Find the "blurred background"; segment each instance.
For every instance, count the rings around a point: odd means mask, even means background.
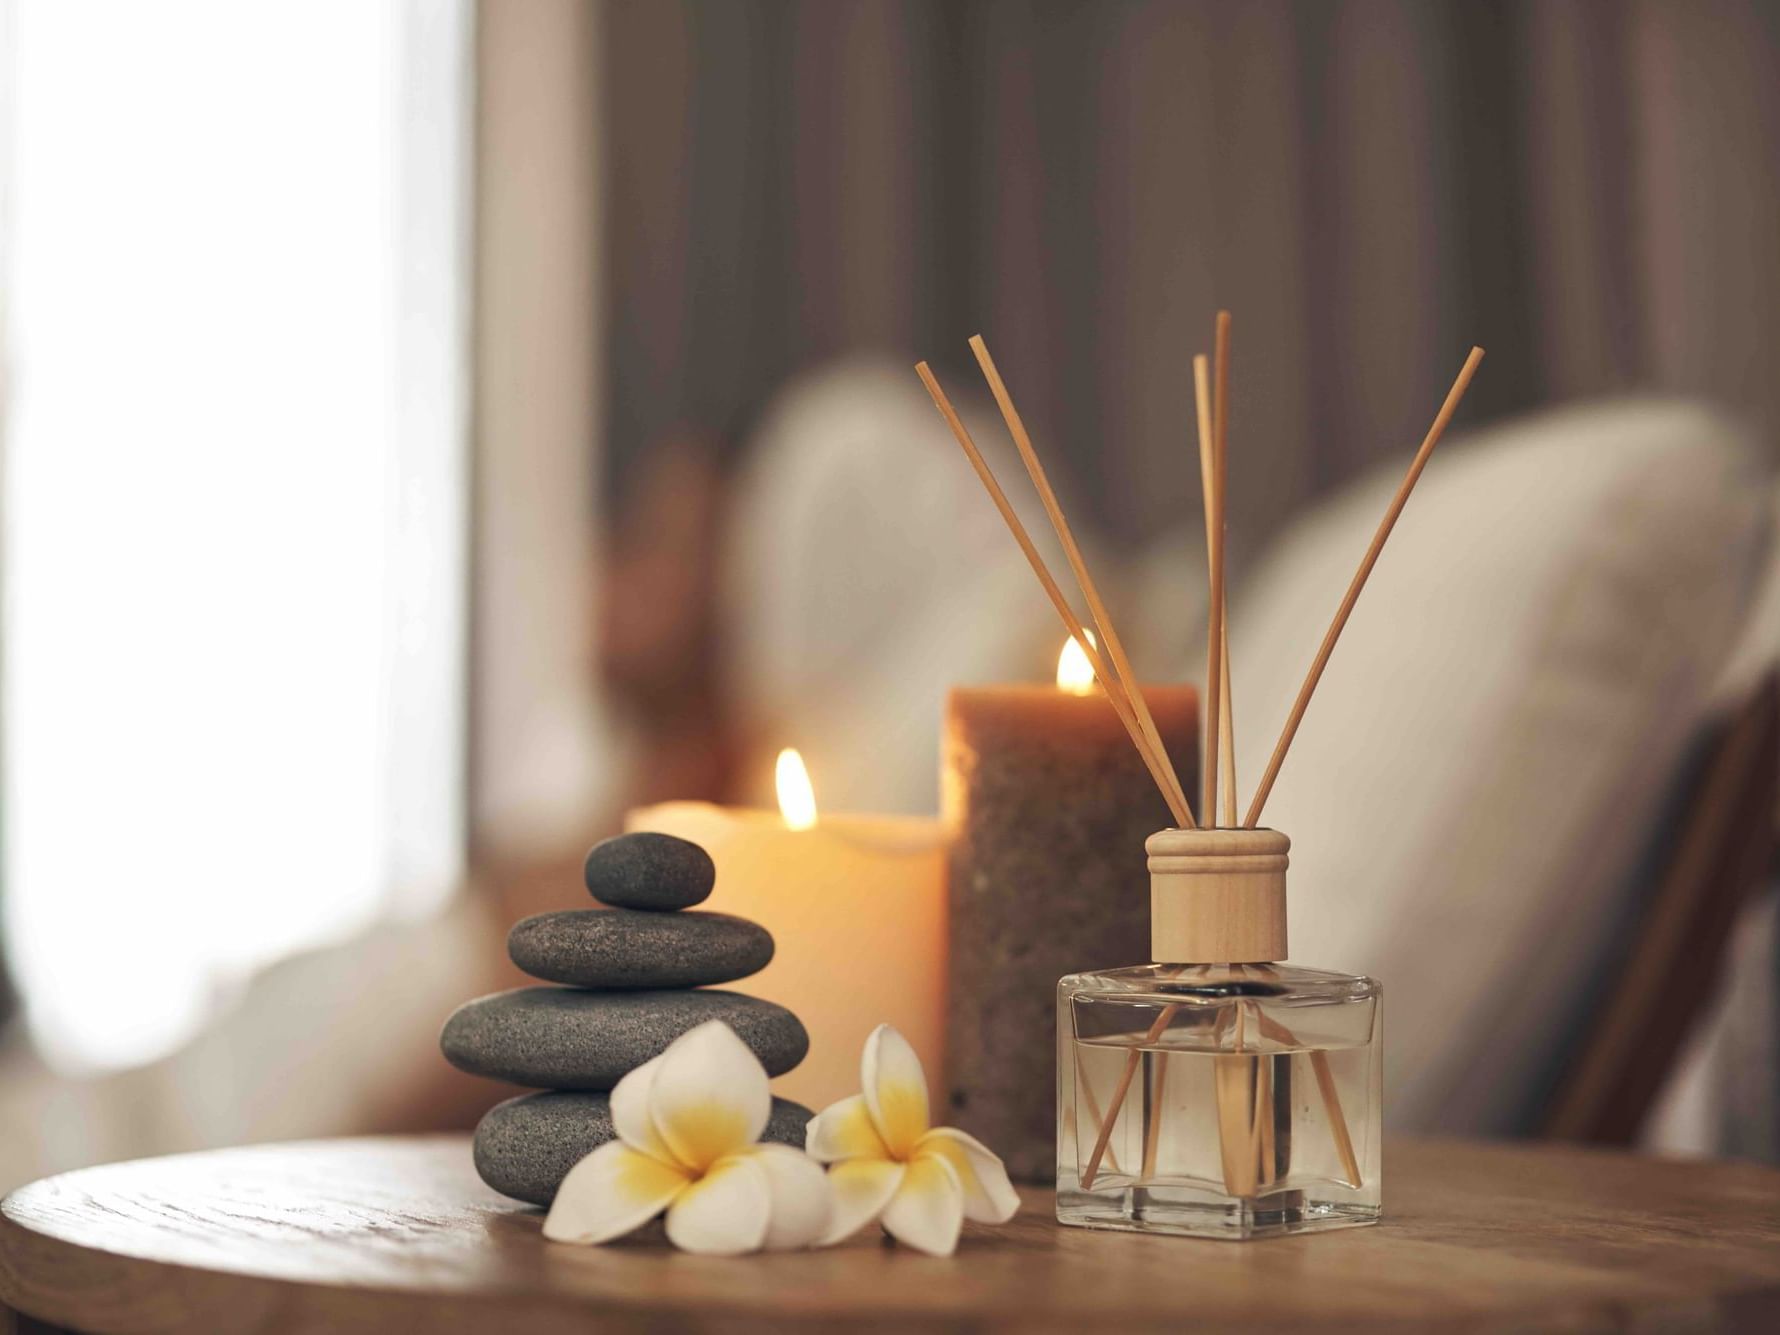
[[[579,857],[635,804],[672,797],[767,803],[775,750],[796,744],[833,809],[933,812],[941,703],[950,682],[1048,679],[1059,647],[1046,606],[909,369],[929,358],[1010,485],[1018,473],[964,346],[986,336],[1149,678],[1190,681],[1204,664],[1204,553],[1189,367],[1220,306],[1235,312],[1230,515],[1239,774],[1257,774],[1323,626],[1408,456],[1473,342],[1490,355],[1351,626],[1267,814],[1294,837],[1293,916],[1309,962],[1377,973],[1395,996],[1388,1110],[1399,1129],[1644,1143],[1671,1152],[1780,1157],[1780,965],[1775,932],[1780,376],[1780,4],[1760,0],[1256,3],[1022,0],[256,0],[0,0],[0,937],[6,968],[0,1188],[76,1163],[239,1140],[470,1124],[500,1092],[444,1068],[433,1037],[455,1003],[508,981],[500,938],[517,914],[578,903]]]

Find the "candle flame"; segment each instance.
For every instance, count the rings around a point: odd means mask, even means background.
[[[1058,688],[1070,694],[1085,696],[1093,691],[1095,683],[1095,673],[1086,653],[1075,637],[1071,636],[1064,645],[1058,659],[1056,680]],[[1098,642],[1092,631],[1084,629],[1090,646],[1098,648]]]
[[[778,755],[776,765],[776,788],[781,813],[788,828],[792,830],[805,830],[814,827],[817,822],[817,809],[810,777],[800,753],[795,748],[784,748]]]

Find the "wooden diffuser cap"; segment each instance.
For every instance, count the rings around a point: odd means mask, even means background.
[[[1171,964],[1258,963],[1283,961],[1287,956],[1286,875],[1290,839],[1271,829],[1202,828],[1162,830],[1145,841],[1151,880],[1152,962]]]

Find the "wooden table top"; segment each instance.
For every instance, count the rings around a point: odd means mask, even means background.
[[[1780,1171],[1741,1164],[1684,1164],[1567,1148],[1395,1142],[1388,1153],[1385,1223],[1375,1227],[1243,1244],[1093,1232],[1056,1226],[1048,1191],[1026,1191],[1024,1211],[1002,1230],[969,1227],[954,1259],[930,1259],[865,1235],[830,1251],[733,1258],[683,1256],[654,1241],[587,1249],[544,1242],[540,1212],[504,1200],[475,1179],[466,1137],[343,1140],[247,1148],[124,1163],[49,1178],[11,1194],[0,1214],[0,1301],[55,1328],[113,1332],[193,1330],[486,1332],[883,1330],[1038,1331],[1425,1327],[1619,1329],[1635,1322],[1670,1329],[1780,1329]]]

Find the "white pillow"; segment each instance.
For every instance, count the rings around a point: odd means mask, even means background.
[[[1562,409],[1442,446],[1419,483],[1329,665],[1261,821],[1291,835],[1290,912],[1294,963],[1376,975],[1386,988],[1387,1118],[1395,1126],[1457,1133],[1519,1130],[1547,1088],[1628,907],[1626,885],[1745,615],[1769,540],[1771,487],[1736,430],[1701,407],[1651,400]],[[1291,530],[1233,602],[1231,630],[1240,795],[1247,802],[1314,651],[1403,469],[1400,461],[1314,511]]]

